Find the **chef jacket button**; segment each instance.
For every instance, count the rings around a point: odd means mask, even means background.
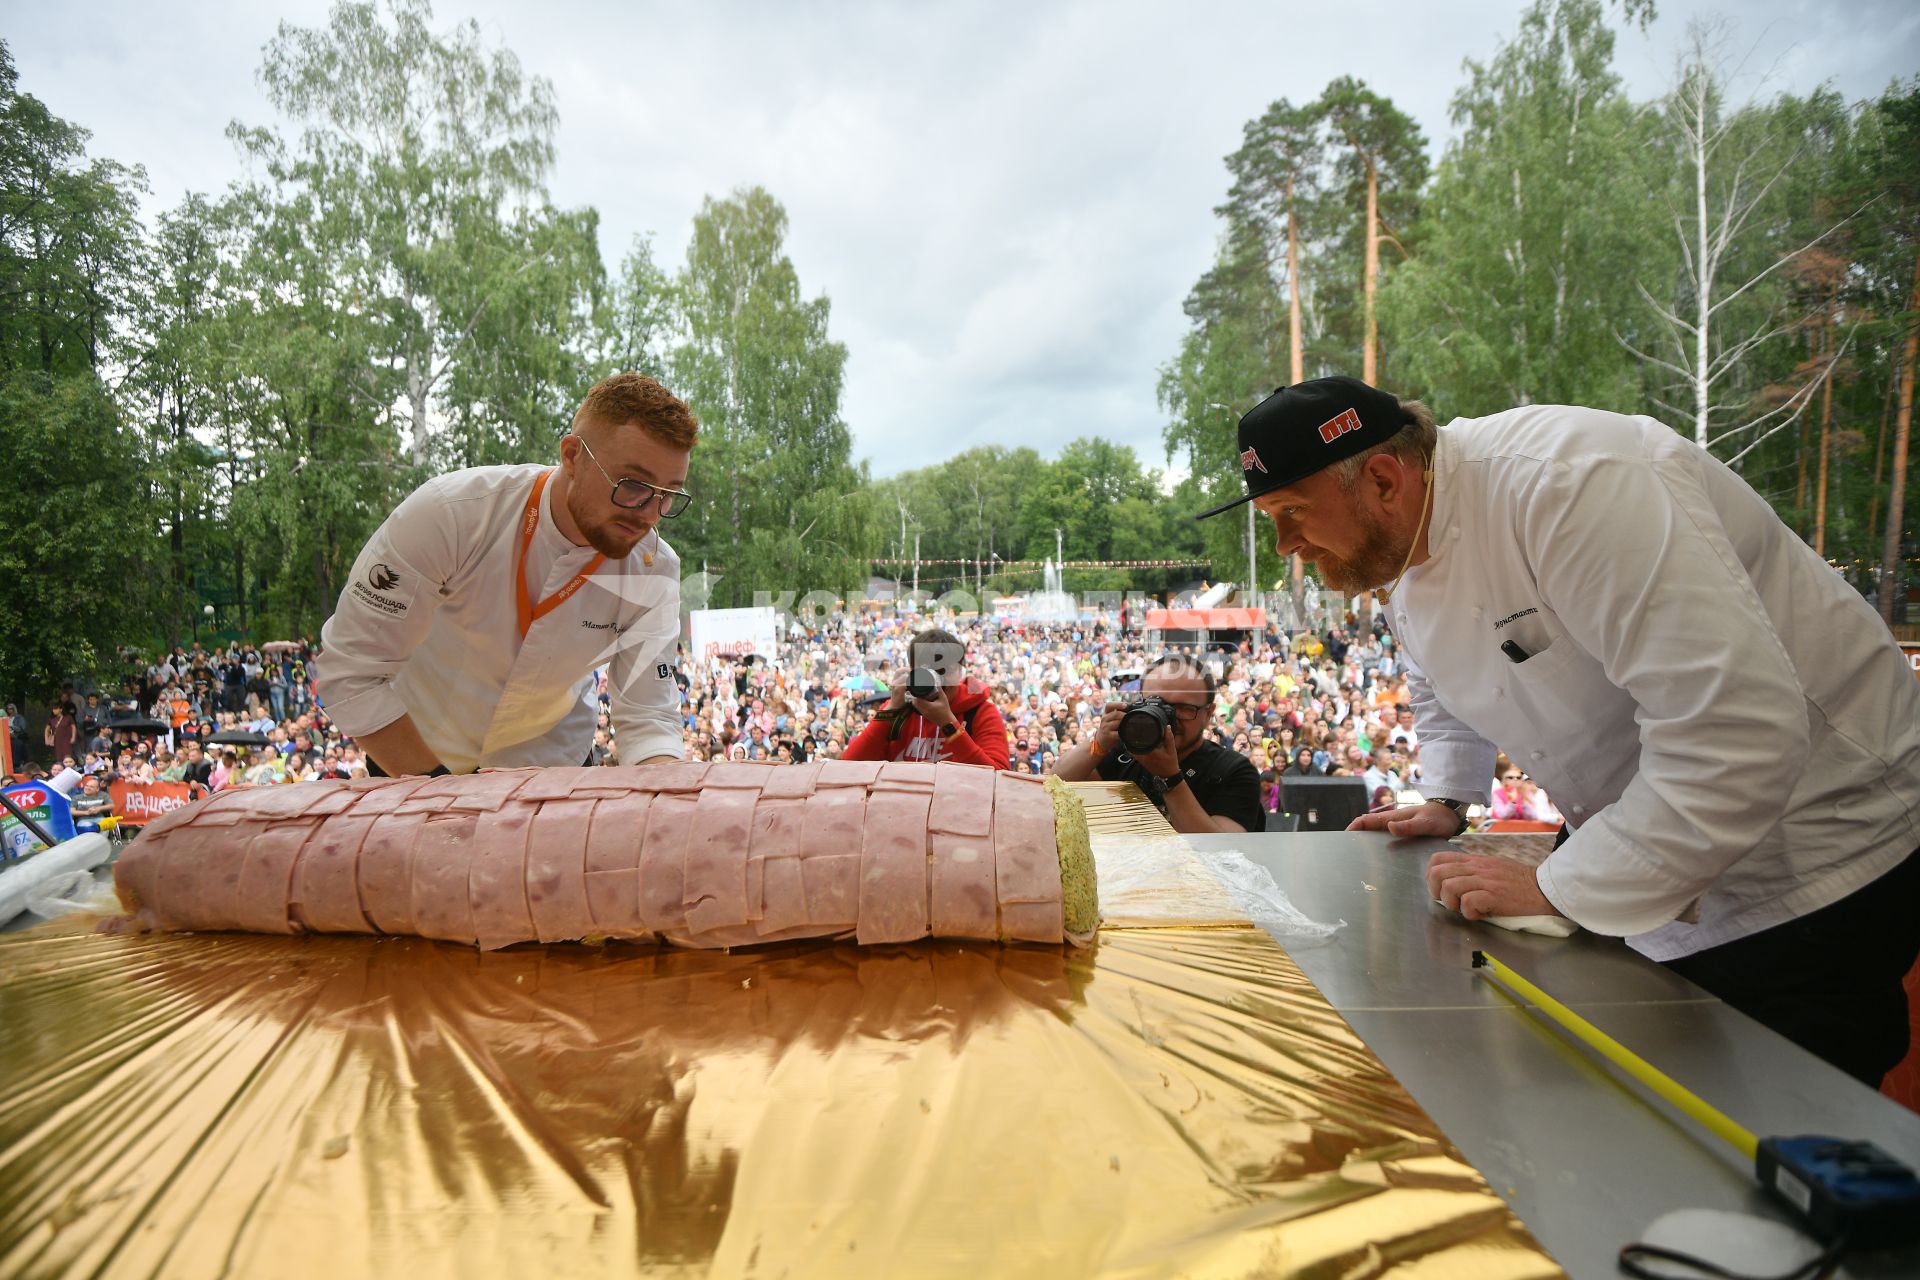
[[[1449,531],[1449,537],[1456,540],[1461,537],[1461,530],[1457,525]]]
[[[1492,691],[1495,697],[1498,698],[1504,696],[1504,689],[1500,686],[1494,686]]]
[[[1537,750],[1535,750],[1530,753],[1532,759],[1537,760],[1544,758],[1544,752]]]
[[[1476,606],[1472,611],[1472,615],[1476,620],[1482,616],[1483,612],[1482,608]]]
[[[1586,811],[1583,805],[1576,804],[1572,806],[1572,811],[1576,814],[1583,815]]]

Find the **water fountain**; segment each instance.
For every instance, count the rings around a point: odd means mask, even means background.
[[[1060,569],[1050,557],[1044,562],[1042,590],[1027,594],[1023,615],[1028,622],[1049,623],[1067,623],[1077,620],[1077,608],[1073,597],[1062,590]]]

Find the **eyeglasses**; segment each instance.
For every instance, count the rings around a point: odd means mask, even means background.
[[[1190,725],[1206,714],[1208,708],[1204,706],[1194,706],[1186,704],[1167,702],[1166,704],[1173,713],[1178,723],[1185,725]]]
[[[683,512],[692,500],[691,495],[684,491],[655,486],[631,477],[615,480],[598,461],[584,439],[575,433],[570,433],[580,440],[583,450],[612,486],[611,500],[615,506],[630,510],[641,510],[657,499],[661,519],[670,519]]]

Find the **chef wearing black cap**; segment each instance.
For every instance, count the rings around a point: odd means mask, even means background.
[[[1241,419],[1238,446],[1250,500],[1276,524],[1278,551],[1314,561],[1326,585],[1348,593],[1384,587],[1388,621],[1405,657],[1430,801],[1417,809],[1362,816],[1355,828],[1449,838],[1463,827],[1457,810],[1486,800],[1497,744],[1548,790],[1570,823],[1562,843],[1538,869],[1457,853],[1436,854],[1427,871],[1433,896],[1470,918],[1557,913],[1630,944],[1871,1085],[1904,1055],[1909,1035],[1902,980],[1920,946],[1920,688],[1875,612],[1733,472],[1659,421],[1567,406],[1529,406],[1436,429],[1425,407],[1341,376],[1282,388]]]

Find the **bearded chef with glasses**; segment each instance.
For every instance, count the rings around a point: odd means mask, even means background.
[[[679,620],[679,561],[658,528],[690,503],[685,484],[698,425],[685,404],[652,379],[629,373],[606,378],[588,393],[559,447],[559,463],[474,467],[435,477],[408,496],[366,543],[325,627],[316,683],[329,716],[365,750],[375,775],[439,774],[484,768],[583,764],[593,748],[595,669],[608,668],[613,725],[625,764],[682,758],[678,689],[672,675]]]

